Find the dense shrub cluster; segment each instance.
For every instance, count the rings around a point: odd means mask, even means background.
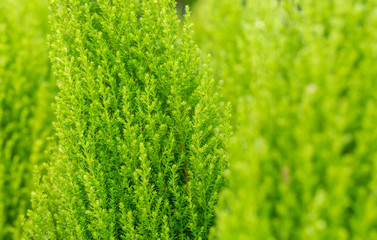
[[[198,32],[202,48],[213,54],[216,77],[224,80],[225,92],[230,100],[236,104],[239,132],[231,145],[229,181],[229,189],[223,193],[219,206],[217,225],[213,234],[213,239],[377,239],[377,208],[376,175],[377,132],[375,126],[377,115],[377,98],[375,92],[377,85],[377,36],[375,32],[377,25],[377,11],[374,1],[354,1],[350,0],[326,1],[302,0],[298,4],[293,1],[259,1],[209,0],[197,9],[212,9],[205,14],[199,14],[201,28]]]
[[[47,145],[46,137],[51,133],[52,112],[51,105],[54,89],[50,75],[46,37],[48,28],[47,21],[47,2],[42,0],[0,0],[0,7],[0,239],[21,239],[20,219],[30,205],[30,194],[32,187],[32,170],[34,165],[46,160],[45,152]]]
[[[176,14],[175,1],[169,0],[119,0],[107,1],[55,0],[51,3],[51,58],[59,89],[56,110],[57,117],[56,128],[59,144],[54,153],[54,158],[42,183],[33,196],[33,210],[28,213],[27,237],[31,239],[205,239],[214,219],[214,209],[218,194],[224,184],[222,173],[226,165],[225,144],[229,130],[226,107],[218,104],[218,96],[212,94],[212,74],[200,59],[200,54],[192,39],[191,23],[186,20],[182,29]]]

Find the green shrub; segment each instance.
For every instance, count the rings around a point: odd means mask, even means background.
[[[58,95],[56,109],[57,118],[56,127],[59,145],[54,152],[54,159],[33,198],[33,208],[28,214],[27,237],[31,239],[206,239],[207,233],[214,220],[214,208],[218,194],[224,183],[222,172],[226,164],[225,143],[229,129],[223,107],[217,103],[218,96],[211,94],[213,82],[212,75],[207,66],[200,61],[200,54],[192,39],[188,14],[182,31],[176,14],[175,1],[171,0],[117,0],[107,1],[53,0],[51,4],[51,58],[60,91]]]
[[[374,1],[359,1],[345,0],[325,1],[301,0],[299,6],[290,1],[245,1],[222,0],[204,2],[205,9],[216,9],[207,16],[202,15],[202,26],[211,23],[201,31],[210,41],[202,46],[213,54],[216,75],[224,80],[229,92],[241,93],[240,98],[235,99],[237,112],[236,117],[240,130],[231,145],[229,181],[229,190],[224,191],[219,203],[218,220],[212,239],[377,239],[377,131],[375,125],[377,117],[377,96],[375,92],[377,85],[377,36],[375,30],[377,26],[377,9]],[[229,33],[223,29],[233,29]]]
[[[40,0],[0,0],[0,7],[0,239],[20,239],[20,221],[30,204],[30,194],[33,188],[32,179],[32,171],[33,165],[46,161],[45,151],[47,147],[47,138],[51,133],[52,110],[50,106],[53,98],[53,83],[50,77],[50,66],[46,41],[47,29],[47,2]]]

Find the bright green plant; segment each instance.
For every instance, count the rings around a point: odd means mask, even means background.
[[[254,1],[214,0],[203,3],[207,9],[215,9],[207,19],[211,23],[203,31],[210,41],[202,46],[213,53],[216,76],[224,80],[229,92],[242,93],[240,98],[235,99],[239,132],[231,145],[229,180],[229,189],[223,192],[219,205],[217,225],[213,232],[212,239],[377,239],[377,131],[375,124],[377,117],[377,96],[375,92],[377,85],[377,36],[375,30],[377,26],[377,9],[375,1],[359,1],[345,0],[325,1],[301,0],[299,6],[291,1]],[[234,29],[230,33],[223,29]],[[202,26],[208,24],[202,19]]]
[[[0,0],[0,7],[0,239],[20,239],[21,230],[20,225],[22,216],[30,205],[30,194],[33,188],[32,183],[32,173],[33,165],[46,161],[45,151],[47,147],[47,138],[51,133],[52,110],[50,106],[53,98],[53,83],[50,77],[50,68],[47,45],[47,2],[40,0]]]
[[[192,33],[187,14],[183,30],[176,15],[175,0],[96,0],[52,0],[51,5],[51,58],[59,89],[56,107],[57,118],[56,129],[60,146],[54,151],[55,157],[33,198],[33,208],[29,213],[27,225],[27,237],[31,239],[206,239],[207,233],[214,220],[214,209],[219,192],[224,184],[222,173],[226,166],[225,143],[229,129],[223,107],[217,103],[218,97],[212,94],[212,75],[207,66],[201,62],[199,52],[192,40]]]

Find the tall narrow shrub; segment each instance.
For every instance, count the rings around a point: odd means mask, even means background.
[[[218,56],[241,67],[228,66],[223,69],[215,69],[220,76],[229,76],[237,87],[246,85],[245,92],[238,102],[236,117],[239,125],[239,132],[231,145],[229,181],[229,190],[224,191],[218,209],[218,222],[212,235],[214,239],[377,239],[377,194],[376,190],[377,172],[377,131],[375,125],[377,117],[377,98],[375,92],[377,85],[377,36],[375,30],[377,26],[377,8],[374,1],[358,1],[346,0],[324,1],[305,0],[299,1],[225,1],[207,1],[208,9],[217,8],[227,15],[222,18],[213,18],[212,26],[228,25],[243,29],[239,34],[232,35],[217,33],[226,44],[245,47],[244,53],[234,58],[233,53]],[[212,52],[224,51],[214,42]],[[237,69],[243,69],[249,73],[241,77]]]
[[[206,239],[208,231],[214,220],[214,207],[217,201],[218,194],[224,183],[222,173],[226,163],[224,148],[228,127],[222,108],[217,102],[217,96],[212,94],[212,75],[207,66],[201,62],[199,52],[192,40],[191,25],[187,15],[183,30],[176,15],[175,0],[111,0],[55,0],[50,2],[52,32],[50,40],[53,68],[58,80],[59,91],[56,107],[57,121],[55,126],[60,141],[48,173],[43,179],[39,190],[35,192],[27,226],[27,237],[31,239]]]
[[[50,77],[49,63],[46,37],[48,28],[47,23],[47,1],[39,0],[0,0],[0,7],[0,239],[20,239],[21,230],[20,226],[22,215],[26,214],[26,210],[30,205],[30,194],[33,188],[32,183],[32,171],[33,165],[46,161],[45,151],[47,147],[47,138],[51,132],[52,110],[50,106],[53,98],[53,83]]]

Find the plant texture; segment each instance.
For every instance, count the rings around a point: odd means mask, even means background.
[[[175,0],[96,0],[51,0],[51,58],[60,91],[57,98],[56,111],[57,116],[56,127],[59,144],[54,153],[54,159],[33,198],[33,209],[28,213],[27,238],[32,239],[206,239],[208,231],[214,220],[214,209],[219,192],[224,184],[222,173],[226,165],[225,144],[229,130],[223,106],[217,103],[218,97],[212,94],[212,75],[207,66],[201,62],[199,51],[193,42],[188,13],[183,29],[176,15]]]
[[[213,232],[212,239],[377,239],[377,131],[375,125],[377,117],[377,98],[375,92],[377,85],[377,36],[375,30],[377,26],[377,9],[374,1],[359,1],[345,0],[325,1],[301,0],[299,6],[291,1],[236,1],[224,0],[204,2],[208,9],[215,9],[214,14],[220,12],[227,16],[222,18],[210,17],[209,31],[216,33],[206,46],[213,52],[215,70],[218,77],[228,81],[229,91],[243,92],[237,102],[237,120],[240,130],[231,145],[229,180],[229,189],[223,192],[219,205],[217,225]],[[223,28],[242,30],[233,34],[224,33]],[[218,70],[215,66],[225,66]],[[215,43],[216,38],[222,39]]]
[[[50,77],[50,68],[46,39],[48,27],[46,23],[47,19],[47,2],[40,0],[0,0],[0,7],[0,239],[21,239],[20,222],[30,204],[30,194],[33,188],[32,179],[32,171],[33,165],[46,161],[45,151],[47,147],[47,138],[51,133],[52,110],[50,106],[53,98],[53,83]]]

